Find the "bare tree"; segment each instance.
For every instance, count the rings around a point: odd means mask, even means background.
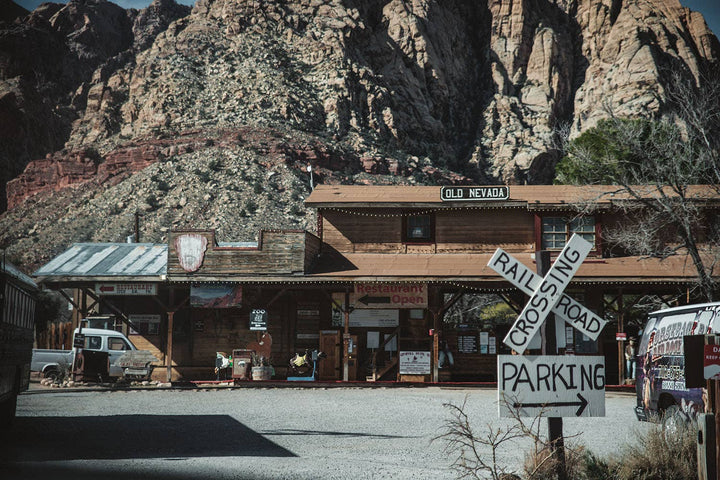
[[[555,449],[551,448],[551,441],[541,434],[542,421],[546,413],[543,409],[533,417],[526,418],[522,417],[514,399],[502,397],[501,401],[510,415],[511,423],[505,427],[495,427],[488,421],[484,434],[476,435],[466,412],[467,396],[461,406],[450,403],[444,404],[450,414],[443,427],[443,433],[432,439],[445,441],[445,452],[454,456],[452,466],[459,478],[483,479],[487,474],[493,480],[520,480],[521,477],[503,466],[499,455],[503,450],[519,448],[518,441],[528,441],[532,449],[527,453],[524,471],[525,477],[529,480],[554,477],[552,473],[557,471]],[[566,445],[564,450],[572,478],[578,478],[584,446],[570,447]],[[575,438],[571,436],[563,439]]]
[[[603,193],[606,200],[608,193],[625,199],[611,202],[629,221],[603,231],[603,237],[607,242],[618,246],[628,253],[662,258],[678,254],[688,254],[697,272],[698,285],[702,297],[710,302],[715,297],[717,286],[714,276],[720,242],[720,216],[711,214],[707,200],[720,195],[720,83],[704,79],[699,86],[674,72],[667,90],[668,114],[656,120],[618,118],[608,108],[608,118],[578,137],[565,143],[566,156],[558,165],[556,182],[561,183],[584,184],[611,184],[619,186],[616,191]],[[597,203],[589,202],[578,207],[585,211],[597,209]]]

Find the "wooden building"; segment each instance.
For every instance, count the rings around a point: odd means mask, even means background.
[[[528,186],[463,187],[319,186],[306,199],[306,206],[317,210],[317,231],[262,231],[256,243],[221,243],[212,231],[171,231],[167,245],[104,244],[105,255],[93,250],[99,244],[79,244],[36,272],[37,281],[49,288],[77,288],[87,300],[74,301],[84,316],[94,312],[115,314],[137,347],[151,350],[163,363],[156,375],[174,379],[211,379],[217,353],[239,349],[268,350],[277,380],[292,375],[288,362],[294,354],[318,348],[329,355],[318,364],[319,380],[494,381],[497,354],[508,351],[501,341],[509,326],[501,323],[471,328],[451,327],[442,320],[450,307],[466,293],[495,293],[518,310],[527,298],[486,265],[497,248],[502,248],[535,272],[535,251],[559,252],[574,232],[595,245],[566,291],[598,314],[613,319],[596,343],[570,328],[563,329],[564,349],[569,352],[606,354],[609,383],[620,380],[618,332],[623,330],[624,297],[637,294],[676,295],[694,285],[696,274],[687,257],[675,256],[663,260],[619,255],[601,239],[603,227],[621,220],[612,204],[623,200],[608,187]],[[455,360],[451,368],[438,369],[439,346],[446,343]],[[597,203],[593,215],[579,216],[573,205],[585,200]],[[707,210],[716,212],[719,201],[711,193],[703,198]],[[131,248],[165,252],[147,258]]]

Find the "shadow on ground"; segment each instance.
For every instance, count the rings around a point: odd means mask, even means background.
[[[0,462],[37,462],[59,460],[86,460],[247,456],[270,457],[293,457],[297,455],[281,447],[227,415],[190,416],[170,415],[115,415],[92,417],[18,417],[11,428],[0,435]]]

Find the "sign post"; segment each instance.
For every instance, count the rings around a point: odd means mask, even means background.
[[[562,414],[548,417],[548,437],[550,441],[550,447],[552,454],[556,457],[558,468],[558,476],[559,480],[565,480],[567,477],[567,469],[565,461],[563,426]],[[558,352],[556,342],[554,314],[550,313],[548,322],[544,324],[543,352],[548,355],[556,356]],[[540,276],[546,277],[550,269],[550,252],[545,250],[536,252],[536,259],[537,271]],[[585,399],[578,392],[578,400],[582,400],[577,416],[581,414],[583,410],[582,401]],[[580,261],[581,264],[587,254],[585,254]]]
[[[562,416],[604,416],[605,365],[603,357],[557,356],[554,314],[595,340],[606,322],[563,293],[593,246],[575,233],[559,254],[554,264],[550,266],[550,251],[536,251],[537,275],[501,249],[497,250],[487,265],[531,297],[502,341],[520,355],[498,355],[498,373],[500,414],[512,407],[520,416],[543,415],[548,417],[548,436],[551,450],[557,461],[559,480],[567,480],[565,460]],[[542,356],[522,356],[539,329],[542,336]]]

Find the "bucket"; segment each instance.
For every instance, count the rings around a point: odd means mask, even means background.
[[[271,367],[263,366],[258,367],[252,367],[252,380],[270,380],[272,375],[272,371]]]

